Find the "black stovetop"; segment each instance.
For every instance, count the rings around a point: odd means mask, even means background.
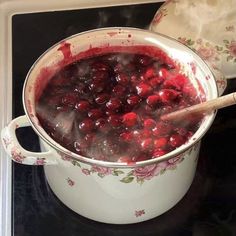
[[[194,182],[185,197],[173,208],[164,214],[152,220],[132,225],[111,225],[99,223],[86,219],[71,211],[58,200],[50,189],[46,181],[42,167],[34,166],[29,166],[13,163],[12,187],[13,191],[12,206],[12,235],[17,236],[101,236],[124,236],[128,235],[145,236],[222,236],[231,236],[236,235],[236,150],[235,146],[236,128],[236,107],[232,106],[219,111],[213,125],[203,139],[201,149],[199,162]],[[143,28],[147,27],[161,3],[81,10],[15,15],[12,22],[13,38],[13,118],[24,114],[21,99],[22,86],[27,72],[35,60],[48,48],[58,41],[73,34],[90,29],[108,26],[127,26]],[[23,146],[34,151],[39,151],[38,140],[31,128],[20,129],[17,133]],[[229,81],[226,93],[236,91],[236,80]]]

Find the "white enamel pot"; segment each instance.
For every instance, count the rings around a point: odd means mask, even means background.
[[[190,49],[178,42],[162,35],[143,30],[131,28],[105,28],[81,33],[68,38],[58,43],[45,52],[34,64],[30,70],[25,81],[23,92],[23,102],[26,115],[17,118],[11,121],[1,132],[1,138],[6,151],[15,162],[30,165],[44,165],[46,177],[52,190],[61,201],[72,210],[85,217],[101,222],[119,224],[126,224],[140,222],[159,216],[175,205],[187,192],[193,180],[197,164],[201,139],[213,122],[215,116],[215,112],[204,117],[202,124],[188,142],[177,149],[161,157],[131,164],[109,162],[86,158],[67,150],[51,139],[39,124],[35,111],[35,102],[38,97],[52,76],[64,65],[83,57],[85,51],[92,55],[113,47],[118,49],[140,45],[152,46],[163,52],[179,64],[183,72],[204,89],[206,100],[218,97],[218,91],[214,77],[207,65],[194,53]],[[19,143],[15,135],[16,129],[31,125],[40,139],[42,153],[36,153],[25,150]]]

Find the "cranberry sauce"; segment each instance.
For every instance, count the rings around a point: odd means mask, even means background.
[[[90,158],[109,161],[130,162],[141,161],[161,156],[175,149],[185,143],[199,127],[200,118],[190,118],[180,123],[162,122],[159,115],[198,103],[201,99],[187,77],[179,73],[173,64],[167,64],[160,58],[153,58],[146,55],[127,53],[110,53],[80,60],[66,66],[57,73],[50,81],[43,92],[36,106],[37,115],[43,128],[53,139],[66,148],[71,151]]]

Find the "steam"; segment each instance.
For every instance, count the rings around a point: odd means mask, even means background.
[[[182,0],[177,2],[175,6],[175,10],[174,14],[177,16],[181,15],[182,18],[184,18],[184,23],[189,26],[189,30],[195,31],[198,36],[206,36],[210,31],[219,34],[217,28],[219,29],[226,24],[235,24],[236,4],[235,0],[197,0],[199,1],[191,0]],[[214,26],[218,26],[215,29]]]

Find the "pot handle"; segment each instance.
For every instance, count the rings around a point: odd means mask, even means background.
[[[1,135],[1,139],[4,147],[8,155],[10,155],[13,160],[18,163],[29,165],[46,165],[57,164],[56,158],[54,153],[52,152],[54,151],[40,152],[32,152],[25,149],[20,145],[16,136],[16,129],[23,127],[30,126],[30,124],[25,114],[24,116],[20,116],[14,119],[2,130]]]

